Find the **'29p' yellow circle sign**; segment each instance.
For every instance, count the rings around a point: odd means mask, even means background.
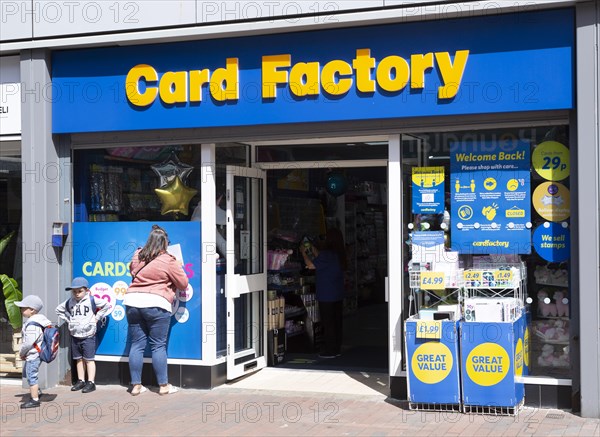
[[[532,164],[537,173],[546,180],[555,181],[560,181],[568,177],[570,173],[570,166],[569,149],[562,144],[555,141],[546,141],[538,145],[534,150],[532,154]]]
[[[453,365],[453,358],[451,350],[445,345],[438,342],[432,341],[423,344],[416,349],[411,361],[411,369],[416,378],[420,381],[427,384],[435,384],[440,382],[446,378],[451,372]]]
[[[484,343],[475,347],[468,356],[466,362],[466,368],[469,378],[476,384],[482,386],[492,386],[497,384],[502,381],[509,371],[511,364],[508,354],[504,348],[497,344],[493,343]]]

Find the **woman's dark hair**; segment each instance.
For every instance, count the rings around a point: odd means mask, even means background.
[[[138,255],[138,259],[146,263],[150,262],[158,256],[166,251],[169,243],[168,235],[164,229],[157,225],[153,225],[150,234],[146,243],[140,251]]]
[[[342,232],[337,228],[331,228],[327,230],[324,246],[324,250],[329,250],[335,252],[338,256],[342,269],[346,270],[347,266],[347,262],[345,248],[344,240]]]

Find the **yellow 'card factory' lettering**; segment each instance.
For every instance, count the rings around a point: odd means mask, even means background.
[[[273,99],[277,98],[277,85],[287,84],[292,94],[299,97],[310,95],[319,95],[321,91],[330,95],[338,96],[347,93],[354,83],[358,91],[364,93],[375,93],[377,85],[387,92],[399,92],[409,84],[411,89],[421,89],[425,87],[425,73],[437,65],[443,83],[438,89],[438,99],[448,99],[456,97],[469,55],[469,50],[456,50],[453,63],[448,52],[441,52],[411,55],[410,64],[400,56],[389,56],[381,59],[376,68],[376,59],[371,56],[370,49],[358,49],[351,64],[341,60],[333,60],[324,65],[321,70],[318,62],[292,64],[292,59],[290,54],[264,56],[262,64],[262,98]]]
[[[322,93],[332,96],[340,96],[348,93],[354,85],[360,93],[375,93],[378,85],[384,91],[392,93],[402,91],[407,85],[412,89],[421,89],[425,87],[426,73],[437,67],[442,82],[438,89],[438,99],[451,99],[457,95],[466,66],[469,54],[469,50],[459,50],[455,52],[453,61],[449,52],[440,52],[421,54],[411,54],[409,62],[402,57],[394,55],[385,57],[378,62],[371,54],[370,49],[358,49],[354,58],[350,63],[343,60],[332,60],[321,67],[320,62],[300,62],[293,64],[291,54],[268,55],[262,57],[262,98],[272,100],[277,99],[277,88],[281,86],[288,87],[292,95],[299,97],[308,96],[316,96]],[[166,72],[160,77],[155,68],[145,64],[136,65],[128,73],[126,79],[126,91],[128,100],[134,105],[141,107],[149,106],[159,97],[162,102],[169,105],[187,103],[198,103],[202,101],[203,88],[207,88],[212,98],[218,101],[237,101],[239,97],[239,62],[237,58],[227,58],[225,67],[216,69],[212,72],[208,69],[186,71]]]
[[[151,65],[139,64],[135,66],[128,72],[125,85],[127,98],[133,105],[143,107],[151,105],[158,95],[165,104],[173,104],[202,101],[202,87],[208,87],[212,97],[218,101],[239,100],[239,69],[237,58],[227,58],[226,67],[216,69],[212,73],[207,69],[164,73],[160,79],[158,73]],[[145,81],[145,90],[140,90],[141,81]]]

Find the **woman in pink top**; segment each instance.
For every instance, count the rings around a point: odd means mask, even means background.
[[[152,365],[160,387],[159,394],[164,395],[176,392],[177,388],[168,383],[167,368],[167,344],[172,305],[177,290],[185,290],[188,285],[188,279],[180,263],[167,252],[169,241],[166,231],[157,225],[153,225],[151,232],[144,247],[136,251],[129,266],[132,280],[123,302],[126,307],[126,314],[129,326],[128,334],[130,343],[129,362],[132,387],[131,394],[135,396],[147,390],[141,383],[144,350],[149,341],[152,354]]]

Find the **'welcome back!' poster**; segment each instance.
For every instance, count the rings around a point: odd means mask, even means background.
[[[451,175],[450,180],[452,212],[452,248],[463,254],[531,254],[530,144],[515,139],[506,141],[470,142],[452,143],[451,148]]]

